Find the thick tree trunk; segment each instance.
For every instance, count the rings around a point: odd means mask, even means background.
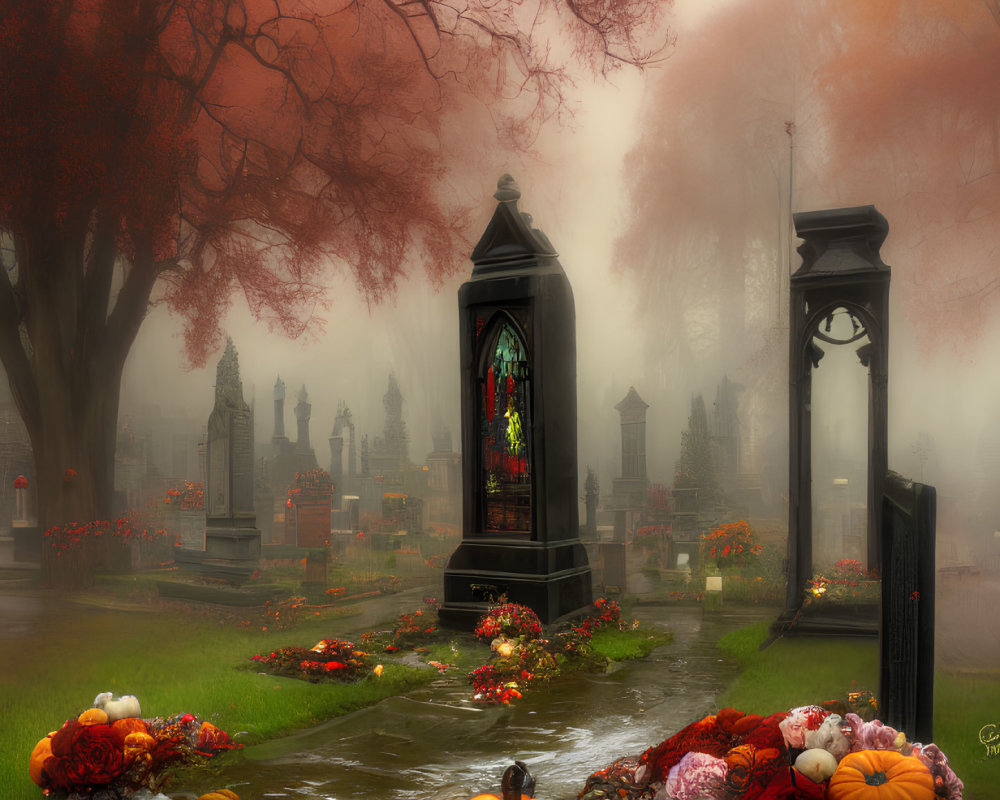
[[[112,285],[117,254],[113,227],[103,226],[96,211],[85,222],[74,225],[72,220],[35,228],[31,235],[17,238],[17,279],[13,285],[6,274],[0,275],[0,352],[15,400],[30,437],[35,462],[37,514],[43,532],[55,526],[111,519],[113,507],[114,461],[121,378],[125,360],[146,311],[156,272],[148,253],[136,253],[119,286]],[[53,554],[43,545],[43,562]]]
[[[35,459],[39,523],[45,530],[54,525],[110,518],[112,511],[115,445],[121,370],[113,375],[107,374],[108,383],[89,386],[85,393],[73,392],[55,385],[46,387],[47,381],[41,381],[37,426],[28,427]]]

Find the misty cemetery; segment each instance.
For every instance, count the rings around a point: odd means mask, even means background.
[[[0,796],[5,800],[262,800],[266,798],[475,800],[993,800],[1000,785],[1000,398],[994,360],[1000,341],[1000,148],[997,143],[1000,4],[666,0],[445,4],[55,0],[0,9],[4,192],[0,225],[0,647],[3,653]]]

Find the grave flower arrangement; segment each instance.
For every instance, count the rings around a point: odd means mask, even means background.
[[[588,642],[596,630],[610,626],[622,629],[626,627],[622,621],[620,607],[615,601],[601,598],[595,604],[596,612],[577,624],[554,634],[552,639],[542,638],[540,621],[534,611],[524,605],[503,602],[481,618],[475,629],[476,637],[491,642],[492,660],[468,674],[475,700],[487,704],[507,704],[522,697],[527,689],[552,680],[568,670],[594,666],[595,655]]]
[[[480,619],[475,628],[475,635],[482,641],[490,642],[499,637],[510,639],[516,639],[520,637],[535,638],[541,635],[541,623],[534,611],[526,606],[513,603],[503,603],[490,610]]]
[[[875,719],[866,719],[838,703],[797,707],[764,717],[728,708],[692,723],[665,741],[636,756],[624,757],[590,776],[579,800],[601,800],[612,797],[626,800],[764,800],[888,800],[895,797],[910,800],[962,800],[963,786],[937,745],[909,742],[904,734]]]
[[[756,556],[760,554],[762,547],[756,540],[756,535],[752,527],[744,520],[724,524],[710,533],[701,535],[701,539],[707,549],[708,557],[714,560],[718,568],[736,567],[743,568]]]
[[[142,719],[138,700],[131,695],[114,700],[111,693],[101,693],[93,705],[38,741],[29,759],[29,776],[49,796],[64,797],[68,800],[88,800],[99,797],[103,800],[126,800],[140,789],[158,790],[168,778],[168,768],[202,763],[221,751],[239,748],[225,731],[189,713],[150,719]]]
[[[168,489],[164,500],[164,504],[178,506],[182,510],[204,510],[204,487],[202,482],[196,482],[185,480],[183,487]]]
[[[844,603],[860,603],[865,604],[878,602],[881,595],[881,585],[875,573],[866,571],[860,561],[852,559],[841,559],[828,569],[814,575],[807,582],[804,600],[805,605],[823,602]]]
[[[334,638],[325,638],[309,649],[296,646],[287,646],[263,655],[259,654],[251,657],[251,661],[264,668],[270,674],[307,680],[313,682],[332,680],[343,682],[353,682],[373,671],[369,654],[359,649],[350,641]]]

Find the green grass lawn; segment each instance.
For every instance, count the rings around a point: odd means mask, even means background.
[[[878,646],[875,640],[806,638],[778,640],[761,652],[759,648],[768,634],[768,623],[759,623],[726,635],[719,643],[720,650],[741,665],[742,673],[719,699],[719,707],[730,706],[751,713],[765,714],[844,696],[853,684],[878,692]],[[940,671],[935,676],[934,741],[948,757],[952,767],[965,784],[965,800],[995,800],[1000,784],[1000,757],[986,758],[986,749],[979,740],[979,731],[985,724],[1000,724],[1000,673],[957,674]]]
[[[384,643],[372,646],[372,660],[385,666],[381,677],[371,675],[354,684],[316,683],[266,674],[250,657],[289,645],[308,646],[325,637],[341,637],[358,626],[351,619],[357,608],[336,606],[297,613],[295,623],[273,612],[251,624],[241,619],[255,612],[243,608],[231,613],[208,613],[199,603],[147,610],[151,586],[147,578],[105,580],[102,590],[87,595],[87,607],[67,603],[65,614],[48,615],[44,630],[34,630],[6,656],[0,678],[0,794],[1,800],[38,800],[43,794],[28,778],[28,757],[37,741],[92,704],[95,695],[102,691],[138,696],[144,718],[190,713],[216,724],[246,746],[313,725],[441,678],[437,670],[398,664],[406,648],[393,655],[381,653]],[[436,631],[421,642],[422,659],[452,665],[455,676],[469,672],[490,658],[490,646],[472,637]],[[670,633],[645,629],[597,630],[590,643],[598,655],[616,661],[643,657],[672,638]],[[183,785],[211,787],[211,762],[204,774],[177,771]],[[218,759],[240,758],[238,754],[221,754]],[[394,621],[388,620],[378,628],[392,629]]]
[[[672,633],[650,629],[641,628],[621,631],[610,629],[599,629],[593,633],[590,643],[595,652],[612,661],[622,661],[647,657],[656,648],[671,641],[673,637]]]
[[[237,629],[187,615],[167,613],[136,613],[134,624],[122,623],[123,614],[110,615],[96,610],[83,631],[78,624],[62,629],[58,626],[31,647],[6,654],[0,693],[0,795],[3,800],[39,800],[42,791],[28,779],[28,757],[36,741],[91,704],[98,690],[138,696],[144,718],[189,712],[214,723],[247,745],[305,727],[431,681],[437,676],[436,671],[386,662],[382,677],[371,676],[356,684],[313,683],[259,674],[249,660],[250,656],[290,644],[301,645],[336,633],[337,620],[310,618],[288,632]]]

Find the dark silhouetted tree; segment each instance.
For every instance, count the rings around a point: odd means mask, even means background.
[[[41,524],[107,517],[109,513],[122,366],[151,302],[162,302],[185,319],[186,349],[192,363],[201,365],[222,340],[220,323],[234,294],[243,296],[256,316],[294,336],[315,320],[328,268],[348,270],[370,303],[392,291],[407,262],[424,264],[431,281],[453,272],[467,251],[460,206],[448,199],[449,145],[499,131],[505,141],[525,144],[543,121],[561,112],[573,62],[599,73],[650,59],[646,26],[671,0],[572,0],[428,2],[291,0],[0,0],[0,183],[0,234],[5,259],[0,274],[0,356],[34,451]],[[557,42],[565,58],[550,55]]]

